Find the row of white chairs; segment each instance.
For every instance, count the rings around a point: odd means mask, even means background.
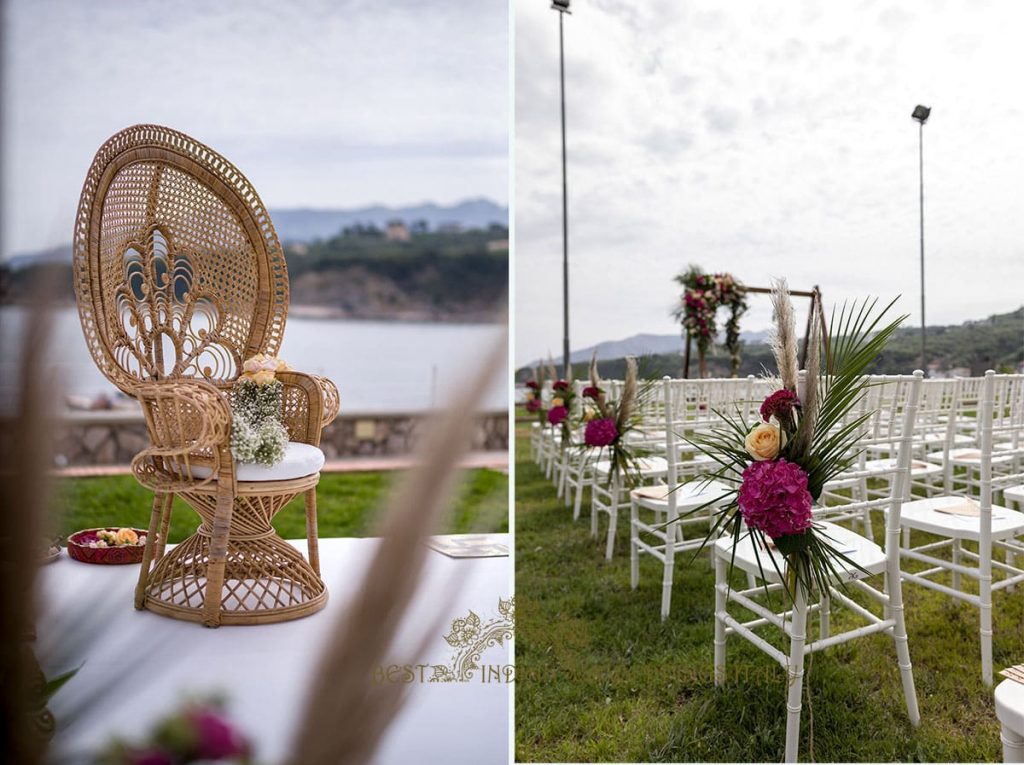
[[[808,593],[798,590],[794,607],[777,612],[765,600],[784,588],[771,560],[782,570],[784,563],[774,550],[755,549],[752,536],[718,538],[711,547],[715,570],[715,683],[724,681],[726,638],[741,636],[781,663],[789,677],[786,760],[795,761],[798,741],[804,656],[869,634],[884,633],[893,637],[909,716],[915,726],[919,720],[903,611],[902,581],[937,590],[979,608],[982,676],[988,685],[993,681],[992,638],[992,594],[1024,582],[1017,558],[1024,557],[1024,426],[1024,376],[988,373],[981,379],[923,381],[922,375],[872,377],[863,399],[846,421],[867,415],[858,432],[858,451],[851,469],[827,486],[814,513],[822,531],[871,577],[851,566],[840,574],[845,586],[833,586],[808,604]],[[684,532],[691,524],[706,524],[729,487],[696,478],[715,467],[707,457],[699,460],[685,440],[715,425],[714,409],[738,409],[748,422],[757,419],[756,407],[769,391],[750,378],[736,381],[662,381],[660,396],[645,399],[638,431],[640,445],[649,449],[640,487],[627,490],[619,477],[609,481],[609,465],[591,450],[561,444],[557,430],[534,428],[534,452],[579,517],[583,489],[590,487],[592,533],[596,536],[601,513],[609,518],[606,557],[613,556],[618,512],[630,508],[630,575],[632,587],[639,585],[639,557],[650,554],[663,564],[661,618],[669,615],[675,557],[703,544],[703,532],[687,539]],[[864,625],[832,635],[830,614],[835,603],[864,619]],[[884,546],[873,542],[871,513],[882,513],[886,529]],[[747,575],[747,588],[736,590],[726,578],[731,563]],[[758,633],[775,626],[789,646],[785,653]],[[808,641],[807,616],[818,614],[818,639]],[[853,590],[878,604],[879,614],[849,596]],[[730,604],[753,616],[744,620],[729,612]],[[951,585],[935,580],[944,572],[951,574]],[[1000,493],[1004,504],[993,504],[993,493]],[[838,524],[850,521],[864,533]],[[690,511],[706,504],[698,518]],[[966,580],[976,580],[976,587],[964,588]],[[868,583],[880,574],[880,586]]]

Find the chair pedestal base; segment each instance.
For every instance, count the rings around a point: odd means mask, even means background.
[[[196,533],[162,555],[148,574],[142,573],[144,582],[140,606],[156,613],[174,618],[204,623],[209,626],[263,624],[297,619],[319,611],[327,604],[328,593],[322,579],[299,551],[279,537],[271,525],[271,518],[306,486],[290,484],[285,491],[271,494],[265,486],[260,494],[245,492],[252,484],[240,484],[241,491],[234,499],[219,605],[212,618],[206,607],[213,520],[217,495],[209,493],[190,493],[181,495],[197,512],[203,521]],[[313,476],[310,482],[315,486],[317,476]]]

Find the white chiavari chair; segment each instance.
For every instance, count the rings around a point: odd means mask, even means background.
[[[667,459],[667,483],[634,489],[630,493],[630,531],[631,587],[635,590],[639,584],[639,561],[641,555],[648,554],[663,563],[661,618],[665,621],[670,611],[675,556],[679,553],[699,549],[703,542],[703,535],[686,540],[683,527],[694,524],[707,524],[716,500],[729,493],[729,487],[719,482],[697,480],[685,483],[679,481],[680,451],[674,416],[674,393],[680,395],[683,389],[667,377],[662,381],[664,451]],[[706,504],[709,508],[698,517],[679,517]]]
[[[1024,581],[1024,570],[1013,565],[1015,555],[1024,554],[1024,514],[992,503],[996,465],[1013,464],[1015,453],[994,450],[994,440],[1010,433],[1018,425],[1008,409],[1019,375],[997,375],[989,370],[983,378],[971,428],[980,437],[976,481],[971,477],[956,483],[957,493],[909,502],[904,505],[901,522],[906,534],[902,555],[905,560],[926,565],[924,570],[902,573],[905,580],[949,595],[978,608],[980,613],[980,644],[983,681],[991,686],[993,679],[992,634],[993,594]],[[941,539],[912,546],[911,532],[925,532]],[[952,587],[937,581],[932,577],[945,572],[951,573]],[[965,579],[977,580],[977,586],[968,591],[962,586]],[[1006,554],[1006,563],[993,559],[994,551]],[[1007,472],[1000,479],[1013,481],[1014,475]],[[937,556],[949,549],[949,559]]]
[[[885,547],[846,528],[827,522],[820,522],[821,531],[833,539],[832,544],[868,572],[868,577],[854,567],[839,565],[842,581],[875,601],[882,608],[881,616],[850,597],[841,587],[832,586],[813,604],[803,585],[796,584],[792,608],[777,612],[758,599],[768,592],[780,592],[785,586],[769,559],[773,557],[779,570],[785,571],[783,557],[768,547],[755,551],[753,537],[745,534],[735,546],[732,537],[722,536],[713,545],[716,576],[715,597],[714,673],[716,686],[725,682],[726,638],[740,636],[777,661],[787,673],[788,683],[785,761],[797,761],[805,655],[874,634],[887,634],[893,638],[910,723],[916,726],[920,719],[913,678],[904,616],[900,574],[900,516],[909,476],[913,429],[923,375],[918,371],[912,376],[892,376],[873,378],[873,382],[897,388],[895,395],[906,401],[900,414],[896,466],[867,472],[870,479],[886,473],[891,494],[861,502],[868,509],[887,509]],[[867,625],[836,634],[831,631],[830,609],[839,604],[866,621]],[[728,580],[730,560],[741,570],[763,579],[763,584],[743,590],[732,589]],[[756,632],[768,626],[780,631],[790,646],[787,654]],[[807,616],[814,613],[819,615],[819,637],[809,641]],[[732,603],[753,616],[742,621],[728,611]],[[868,584],[868,578],[882,577],[881,589]]]

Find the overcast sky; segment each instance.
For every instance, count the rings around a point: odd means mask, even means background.
[[[927,322],[957,323],[1024,305],[1024,50],[1024,3],[938,0],[907,2],[680,2],[676,0],[576,0],[565,22],[571,286],[571,336],[573,349],[641,332],[670,334],[679,330],[669,315],[678,295],[672,276],[693,262],[710,271],[728,271],[752,286],[768,286],[770,277],[785,276],[795,290],[821,285],[827,306],[843,298],[904,295],[898,306],[919,324],[918,126],[909,115],[918,102],[934,108],[924,129]],[[561,351],[561,205],[557,15],[545,0],[519,0],[516,23],[516,363]],[[763,329],[771,323],[767,298],[754,296],[743,329]]]
[[[177,128],[220,151],[249,177],[269,207],[354,207],[377,203],[399,205],[431,200],[442,204],[482,195],[504,204],[508,202],[508,8],[506,0],[223,0],[168,3],[164,0],[7,0],[4,17],[2,214],[4,255],[69,242],[82,181],[95,152],[107,137],[132,123],[155,122]]]

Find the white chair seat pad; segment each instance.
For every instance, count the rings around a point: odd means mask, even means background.
[[[949,460],[952,464],[968,466],[977,466],[981,464],[981,451],[976,448],[971,447],[967,448],[950,449],[949,453]],[[1013,459],[1012,455],[1003,454],[997,455],[993,454],[991,464],[996,465],[1005,464],[1009,462]],[[942,464],[944,460],[944,456],[942,452],[935,452],[926,456],[928,460]]]
[[[1016,486],[1008,487],[1004,490],[1004,497],[1009,501],[1014,501],[1020,503],[1024,503],[1024,484]]]
[[[729,493],[732,489],[728,486],[719,482],[692,481],[678,486],[673,493],[676,503],[677,512],[682,513],[692,510]],[[631,496],[639,506],[655,510],[664,511],[669,507],[669,487],[665,485],[657,485],[635,489],[631,492]]]
[[[828,544],[854,561],[869,573],[874,574],[884,571],[886,563],[885,552],[879,545],[855,532],[832,523],[815,521],[817,533],[825,535]],[[776,569],[785,571],[784,557],[777,550],[760,547],[755,551],[755,543],[751,534],[744,534],[735,547],[735,566],[769,583],[781,581]],[[731,537],[724,536],[715,541],[715,553],[727,561],[733,556],[733,541]],[[864,574],[848,564],[836,560],[836,567],[843,581],[863,578]],[[775,567],[771,561],[773,557],[775,561]]]
[[[943,496],[906,502],[902,505],[901,525],[914,529],[953,538],[979,540],[980,536],[980,517],[960,515],[939,511],[934,508],[960,504],[964,501],[964,497],[950,496]],[[1024,531],[1024,513],[1017,512],[1001,506],[992,505],[992,539],[1003,539],[1011,537]]]
[[[661,457],[653,456],[642,457],[637,460],[637,465],[642,477],[653,477],[667,474],[668,466],[667,460]],[[605,477],[609,475],[611,468],[611,460],[601,460],[594,464],[595,473],[600,477]]]
[[[255,482],[278,481],[301,478],[319,472],[325,462],[325,455],[320,449],[313,445],[297,442],[289,442],[285,450],[284,458],[272,467],[256,463],[236,463],[236,480],[240,482]],[[204,478],[210,475],[211,469],[207,467],[195,466],[192,472],[195,477]]]
[[[1020,735],[1024,735],[1024,685],[1009,679],[1005,679],[995,688],[995,705],[997,718],[1004,727]]]

